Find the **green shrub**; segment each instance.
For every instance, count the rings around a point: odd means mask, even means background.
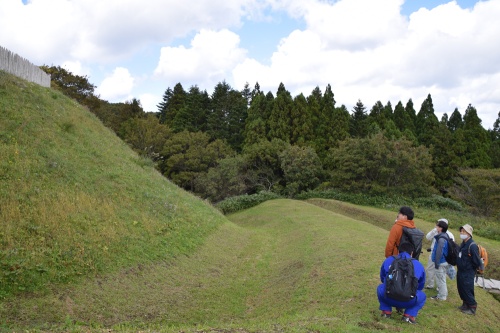
[[[248,194],[228,198],[214,205],[225,214],[231,213],[243,210],[257,205],[268,200],[277,199],[282,197],[276,193],[265,191],[261,191],[260,193],[251,195],[246,195]]]
[[[339,191],[335,189],[329,189],[327,190],[315,190],[302,193],[296,196],[296,199],[303,200],[314,198],[332,199],[336,200],[349,202],[355,204],[379,207],[388,207],[404,205],[409,205],[413,200],[399,196],[377,195],[371,195],[364,193],[348,193]]]
[[[418,198],[414,201],[419,205],[428,208],[443,209],[447,209],[457,211],[463,211],[464,209],[462,205],[458,202],[452,199],[436,195],[432,195],[431,197]]]

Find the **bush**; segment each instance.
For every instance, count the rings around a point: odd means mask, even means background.
[[[431,197],[416,198],[415,203],[426,208],[441,209],[445,209],[457,211],[463,211],[464,209],[462,205],[458,202],[452,199],[436,195],[432,195]]]
[[[225,214],[231,213],[250,208],[268,200],[276,199],[281,198],[281,196],[272,192],[264,191],[257,194],[247,195],[247,194],[239,196],[228,198],[214,205]]]
[[[343,192],[333,189],[326,190],[317,190],[304,192],[296,196],[296,199],[303,200],[314,198],[332,199],[366,206],[387,207],[406,205],[412,204],[412,200],[401,196],[377,195],[371,195],[363,193],[349,193]]]

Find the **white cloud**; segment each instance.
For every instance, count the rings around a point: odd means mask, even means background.
[[[81,62],[79,61],[66,61],[62,63],[61,67],[65,69],[73,74],[81,76],[88,76],[90,73],[90,69],[83,66]]]
[[[211,31],[202,29],[193,39],[190,48],[181,47],[166,47],[162,48],[159,62],[154,75],[165,77],[170,85],[174,85],[178,82],[186,82],[204,87],[212,88],[218,83],[230,77],[231,70],[240,62],[245,59],[245,50],[239,48],[239,38],[236,34],[225,29],[220,31]]]
[[[105,78],[97,88],[96,90],[96,94],[100,95],[101,99],[107,100],[111,102],[122,102],[131,99],[131,93],[134,83],[134,79],[126,68],[118,67],[113,72],[111,76]]]
[[[0,5],[0,40],[4,46],[27,57],[35,62],[57,62],[83,60],[93,63],[105,63],[128,56],[141,49],[149,43],[168,43],[191,32],[203,29],[218,29],[230,26],[239,26],[243,7],[249,0],[197,0],[195,5],[189,1],[167,0],[150,0],[146,3],[142,1],[132,0],[109,1],[95,0],[33,0],[25,6],[20,0],[1,0]]]
[[[403,2],[402,0],[380,0],[376,1],[368,0],[341,0],[332,4],[323,2],[316,2],[307,6],[304,18],[305,19],[309,30],[319,35],[324,43],[329,49],[358,50],[362,50],[376,47],[395,38],[399,38],[404,32],[406,28],[405,18],[400,15],[400,7]]]
[[[141,94],[139,97],[142,107],[145,112],[158,112],[158,108],[157,106],[162,97],[157,95],[147,93],[145,94]]]
[[[275,92],[281,81],[294,96],[301,92],[308,95],[315,86],[323,88],[330,83],[338,104],[346,104],[350,109],[359,98],[369,108],[377,101],[397,103],[412,98],[417,111],[428,93],[432,94],[436,114],[451,113],[456,106],[463,113],[469,102],[476,107],[485,127],[491,127],[500,109],[499,97],[500,52],[500,0],[478,1],[473,9],[462,9],[455,0],[430,9],[421,9],[408,16],[400,15],[403,0],[196,0],[196,5],[189,1],[167,0],[150,0],[146,3],[138,0],[32,0],[27,6],[18,0],[0,0],[0,44],[37,64],[57,65],[63,64],[79,75],[91,75],[102,80],[99,90],[102,98],[120,99],[147,94],[160,96],[163,91],[180,81],[186,89],[195,83],[208,91],[223,79],[240,90],[247,81],[252,86],[258,81],[262,90]],[[257,62],[242,45],[240,38],[256,38],[249,44],[256,45],[267,38],[265,34],[242,33],[244,20],[266,21],[286,13],[301,23],[290,28],[264,62]],[[152,82],[162,92],[142,90]],[[134,80],[124,67],[131,68],[141,79]],[[99,77],[119,67],[109,78]],[[193,35],[190,44],[183,41]]]
[[[330,83],[338,103],[352,107],[359,98],[370,109],[378,99],[384,103],[390,100],[394,107],[400,100],[405,104],[411,97],[417,111],[428,94],[432,96],[436,112],[439,117],[444,113],[451,114],[456,107],[463,113],[469,103],[477,108],[485,127],[491,127],[500,109],[500,105],[491,102],[498,90],[497,79],[500,72],[500,44],[493,41],[500,40],[500,5],[498,0],[477,3],[473,10],[462,9],[453,1],[430,10],[423,9],[411,15],[408,22],[398,11],[402,1],[387,0],[382,7],[379,2],[368,0],[343,0],[332,4],[321,2],[307,2],[308,8],[303,10],[308,25],[306,31],[295,31],[281,41],[268,66],[249,60],[240,63],[233,72],[239,90],[247,80],[252,86],[252,80],[258,81],[264,91],[270,90],[275,93],[280,80],[293,95],[302,92],[308,95],[314,86],[324,87]]]

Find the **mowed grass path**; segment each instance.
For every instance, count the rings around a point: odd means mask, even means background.
[[[36,327],[48,330],[87,331],[101,331],[110,327],[112,331],[151,332],[370,332],[378,331],[418,332],[497,332],[500,306],[486,291],[476,288],[476,295],[479,303],[478,314],[474,317],[463,315],[455,308],[460,304],[454,281],[449,281],[449,301],[437,303],[429,301],[419,315],[417,328],[400,322],[399,319],[380,320],[375,290],[379,282],[379,272],[388,231],[383,228],[345,216],[303,201],[280,199],[266,202],[256,207],[228,216],[229,221],[208,237],[205,244],[190,257],[178,257],[174,261],[150,267],[136,267],[111,276],[104,276],[76,287],[53,291],[51,295],[34,295],[4,305],[4,312],[21,327]],[[394,218],[394,212],[386,211],[387,217]]]

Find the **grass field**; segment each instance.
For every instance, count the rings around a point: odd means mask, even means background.
[[[267,202],[251,209],[229,216],[229,221],[208,237],[204,245],[191,255],[177,258],[171,262],[146,266],[139,266],[90,280],[80,285],[58,289],[42,295],[25,295],[3,304],[1,317],[20,329],[83,331],[157,332],[371,332],[381,330],[404,332],[416,330],[394,319],[381,320],[374,288],[380,283],[378,275],[383,256],[387,231],[370,223],[350,218],[306,202],[281,199]],[[495,332],[500,314],[498,302],[486,291],[476,287],[476,294],[479,305],[478,314],[474,317],[463,315],[455,308],[460,304],[454,281],[448,281],[449,297],[445,302],[428,301],[418,318],[418,332],[461,332],[464,327],[477,332]],[[395,212],[359,208],[367,214],[385,215],[389,220]],[[430,222],[418,221],[420,225],[432,226]]]
[[[157,172],[150,161],[141,159],[85,109],[56,91],[31,84],[0,71],[0,332],[364,332],[385,331],[408,332],[496,332],[500,315],[500,303],[484,290],[477,288],[478,314],[474,317],[463,316],[455,307],[460,304],[454,281],[449,281],[450,296],[446,302],[436,303],[428,302],[417,319],[417,328],[404,325],[396,319],[381,321],[375,292],[388,231],[394,220],[397,208],[387,210],[358,206],[332,200],[314,199],[303,201],[284,199],[271,200],[249,209],[225,216],[209,204],[175,186]],[[416,225],[426,231],[433,227],[435,213],[417,214]],[[492,254],[499,254],[500,242],[478,238]]]

